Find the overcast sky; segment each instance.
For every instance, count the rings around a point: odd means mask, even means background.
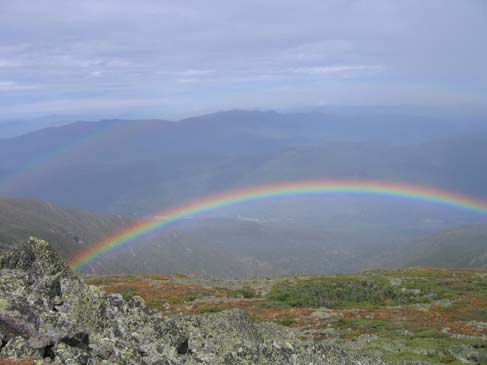
[[[126,113],[171,117],[232,108],[277,108],[324,104],[390,104],[452,105],[487,104],[487,0],[410,0],[406,1],[342,0],[333,1],[241,0],[184,1],[64,0],[0,0],[0,106],[3,118],[8,117],[71,113],[122,115]]]

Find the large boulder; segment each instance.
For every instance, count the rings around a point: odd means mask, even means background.
[[[50,276],[55,275],[59,276],[63,275],[65,276],[71,274],[71,272],[67,264],[61,259],[47,242],[33,237],[30,237],[27,241],[20,244],[17,249],[15,249],[0,257],[0,269],[20,270],[35,276]]]

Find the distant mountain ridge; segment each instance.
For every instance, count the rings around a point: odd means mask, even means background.
[[[445,117],[388,115],[384,116],[349,117],[315,112],[284,114],[272,111],[264,112],[237,110],[216,113],[184,119],[177,122],[162,120],[104,120],[97,122],[78,122],[42,129],[13,138],[0,140],[0,152],[12,151],[9,161],[2,161],[0,167],[21,167],[31,162],[33,152],[38,158],[62,147],[76,145],[84,154],[82,162],[91,161],[95,157],[98,162],[112,163],[132,161],[151,160],[163,157],[153,153],[177,153],[178,155],[195,152],[236,154],[253,148],[254,153],[273,151],[284,148],[328,142],[365,142],[395,144],[413,144],[433,140],[487,133],[487,126],[484,119],[476,119],[465,122]],[[126,150],[120,155],[116,141],[126,144]],[[104,146],[103,155],[98,154],[98,143]],[[97,147],[94,151],[87,147]]]
[[[460,122],[419,117],[406,123],[404,117],[391,121],[380,119],[350,119],[317,113],[284,114],[272,112],[231,111],[191,118],[178,122],[151,120],[136,121],[110,120],[99,122],[79,122],[59,127],[48,128],[11,139],[0,140],[0,155],[9,157],[0,160],[0,194],[46,200],[65,206],[131,216],[144,216],[187,201],[232,188],[271,182],[311,178],[349,178],[399,181],[412,184],[429,185],[481,197],[487,195],[483,187],[487,185],[486,160],[482,157],[487,155],[487,132],[483,132],[481,120],[464,124]],[[417,144],[413,141],[435,139]],[[469,131],[471,125],[479,127]]]

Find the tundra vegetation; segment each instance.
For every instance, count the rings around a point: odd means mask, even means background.
[[[349,275],[305,276],[293,276],[247,279],[222,279],[185,275],[122,275],[90,277],[87,281],[110,292],[119,293],[125,296],[140,295],[145,299],[149,306],[165,315],[214,313],[230,309],[241,309],[256,321],[271,321],[291,328],[300,338],[339,344],[351,350],[369,354],[382,353],[385,360],[392,363],[437,364],[487,364],[487,269],[454,270],[450,269],[412,268],[399,270],[375,270]]]

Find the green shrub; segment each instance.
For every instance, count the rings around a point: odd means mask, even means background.
[[[357,305],[396,305],[409,304],[428,301],[430,299],[425,296],[402,290],[398,287],[390,285],[388,281],[380,278],[365,278],[349,276],[329,278],[325,277],[306,279],[295,282],[283,282],[275,284],[268,296],[268,299],[287,304],[291,306],[300,307],[317,307],[342,308]]]
[[[257,297],[257,294],[254,289],[244,286],[246,287],[244,287],[240,289],[230,291],[229,296],[234,298],[238,298],[242,297],[248,299],[254,298]]]
[[[126,289],[120,289],[119,292],[121,294],[125,301],[127,301],[129,300],[136,295],[138,295],[138,294],[134,289],[130,288]]]

